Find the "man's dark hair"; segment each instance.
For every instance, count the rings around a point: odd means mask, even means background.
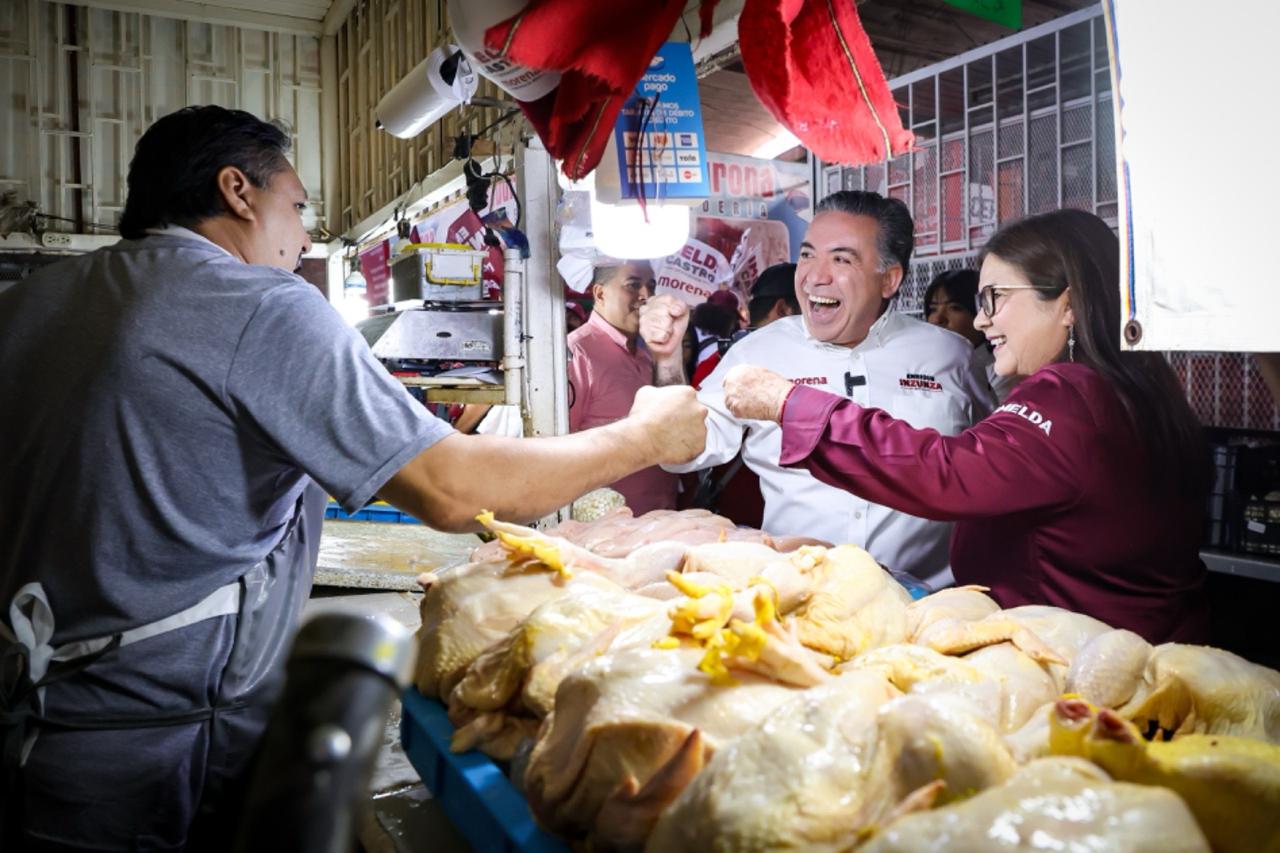
[[[718,338],[726,338],[733,334],[737,326],[737,318],[735,314],[723,306],[710,302],[703,302],[694,307],[691,313],[690,325]]]
[[[150,126],[139,141],[127,174],[128,196],[118,225],[121,235],[129,239],[140,239],[148,229],[172,225],[189,226],[224,212],[224,204],[219,194],[216,179],[220,170],[231,165],[241,170],[256,187],[265,188],[273,175],[287,167],[288,136],[278,126],[261,120],[247,112],[215,106],[190,106],[165,116]]]
[[[879,224],[877,247],[882,272],[896,262],[902,269],[904,281],[909,271],[910,257],[914,243],[914,229],[912,217],[906,205],[897,199],[884,197],[875,192],[846,190],[834,193],[824,198],[815,208],[815,216],[827,212],[840,212],[852,215],[870,216]]]

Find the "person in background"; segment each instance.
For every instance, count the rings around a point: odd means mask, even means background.
[[[753,285],[748,306],[748,328],[734,331],[729,339],[730,343],[735,343],[748,333],[783,317],[797,315],[801,312],[795,293],[795,264],[784,263],[775,265],[765,270]],[[691,385],[698,390],[703,380],[714,371],[728,345],[722,341],[716,352],[702,359],[695,369],[689,366],[689,356],[685,358],[687,373],[692,376]],[[709,302],[724,294],[733,295],[728,291],[718,291],[709,298]],[[690,324],[693,328],[698,326],[696,310]],[[736,307],[736,297],[731,304]]]
[[[723,284],[708,296],[706,302],[710,304],[718,306],[732,317],[731,325],[734,332],[740,329],[745,322],[744,307],[735,290],[727,284]]]
[[[575,301],[566,300],[566,333],[570,334],[587,323],[588,315],[587,309],[581,304]]]
[[[988,414],[993,402],[988,385],[971,367],[972,347],[965,339],[892,309],[892,301],[909,269],[914,224],[904,203],[870,192],[842,191],[820,202],[802,244],[793,284],[802,315],[778,319],[732,346],[697,393],[709,410],[707,449],[693,461],[668,470],[691,471],[727,463],[742,449],[745,463],[759,475],[765,500],[764,529],[775,535],[806,536],[834,543],[855,543],[867,549],[880,563],[933,585],[947,584],[949,525],[904,512],[824,483],[805,470],[780,466],[781,432],[775,423],[738,417],[724,405],[723,379],[734,366],[748,364],[772,368],[794,383],[822,388],[862,404],[883,407],[918,427],[952,436]],[[641,323],[644,339],[653,354],[657,384],[685,383],[678,347],[689,317],[686,305],[660,295],[645,305]]]
[[[687,373],[692,377],[691,384],[696,389],[720,361],[722,342],[728,342],[738,329],[738,320],[735,310],[725,307],[724,301],[714,302],[710,300],[693,307],[689,326],[693,336],[693,354],[686,364]]]
[[[0,295],[0,444],[7,452],[0,496],[0,850],[229,850],[252,756],[280,686],[283,662],[314,575],[327,492],[351,513],[378,497],[438,528],[461,531],[480,527],[473,517],[484,508],[511,520],[541,517],[587,492],[649,465],[688,459],[702,449],[702,417],[691,390],[642,389],[628,418],[579,435],[526,439],[459,435],[427,411],[373,356],[366,342],[295,269],[311,243],[302,220],[308,193],[287,158],[289,135],[245,112],[203,105],[164,116],[143,133],[130,164],[118,244],[48,266]]]
[[[795,282],[796,264],[790,263],[774,264],[764,271],[753,285],[748,304],[749,330],[756,330],[762,328],[779,319],[800,314],[801,310],[796,293]]]
[[[594,305],[586,324],[568,337],[570,401],[569,422],[571,431],[576,432],[613,423],[627,415],[640,388],[652,384],[652,359],[639,340],[639,311],[654,283],[654,273],[648,261],[630,260],[611,266],[600,266],[595,269],[591,289]],[[655,466],[634,473],[609,485],[623,495],[634,514],[639,515],[654,509],[675,509],[678,478]]]
[[[1019,379],[1015,376],[1002,377],[995,373],[992,348],[981,331],[975,327],[978,308],[976,304],[979,277],[977,271],[963,269],[943,272],[936,276],[924,293],[924,313],[926,321],[961,335],[972,342],[974,366],[988,381],[998,402],[1003,402]]]
[[[1090,615],[1118,628],[1134,631],[1153,643],[1209,641],[1205,567],[1198,554],[1204,505],[1213,473],[1203,433],[1168,362],[1158,353],[1122,352],[1115,318],[1119,317],[1119,241],[1104,221],[1087,212],[1065,209],[1005,225],[982,249],[979,328],[994,346],[997,373],[1026,377],[991,417],[955,436],[920,428],[881,409],[814,388],[795,385],[766,369],[744,366],[725,377],[725,404],[737,417],[781,424],[782,465],[809,471],[822,482],[909,513],[956,522],[950,557],[957,583],[985,585],[1000,606],[1047,604]]]
[[[1274,405],[1280,409],[1280,353],[1253,353],[1254,361],[1262,376],[1264,381],[1272,396]]]

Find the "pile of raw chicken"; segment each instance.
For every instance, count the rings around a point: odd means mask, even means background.
[[[594,849],[677,851],[777,849],[901,851],[1036,849],[1107,851],[1280,851],[1280,674],[1219,649],[1173,644],[1157,646],[1084,615],[1044,605],[1002,609],[978,587],[948,589],[915,601],[863,549],[783,542],[702,511],[656,512],[636,518],[621,510],[592,523],[569,522],[545,532],[480,518],[498,538],[476,550],[471,563],[424,576],[417,687],[446,704],[455,727],[454,750],[477,749],[524,766],[522,785],[534,814],[545,828]]]

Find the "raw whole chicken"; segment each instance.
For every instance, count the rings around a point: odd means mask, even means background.
[[[553,711],[544,721],[525,772],[525,791],[538,822],[571,839],[589,835],[597,846],[641,847],[659,813],[682,791],[719,747],[758,725],[797,692],[749,672],[736,672],[737,686],[720,687],[696,667],[704,652],[700,647],[686,645],[675,649],[623,648],[594,658],[560,682]]]
[[[591,522],[566,521],[543,532],[548,537],[562,539],[603,558],[624,558],[639,548],[659,542],[678,542],[687,546],[724,541],[739,541],[769,544],[772,539],[762,531],[736,527],[732,521],[704,510],[655,510],[638,517],[632,516],[628,508]],[[472,555],[473,561],[503,557],[505,552],[500,542],[492,542],[479,547]]]
[[[1056,607],[1037,605],[1027,605],[995,612],[977,621],[951,621],[927,631],[927,645],[938,651],[949,654],[958,654],[1008,641],[1036,660],[1049,665],[1051,674],[1059,685],[1065,685],[1070,665],[1079,651],[1094,637],[1112,630],[1109,626],[1094,618]]]
[[[842,545],[835,548],[803,547],[792,555],[792,563],[808,576],[809,594],[801,605],[788,616],[799,641],[808,648],[831,656],[839,661],[849,660],[869,648],[905,641],[907,637],[906,605],[911,601],[909,594],[863,549],[850,545]]]
[[[825,685],[810,689],[775,711],[765,722],[716,753],[705,769],[662,816],[648,842],[648,851],[759,850],[783,849],[846,850],[899,808],[966,796],[1004,780],[1015,766],[994,730],[960,696],[940,694],[894,697],[897,692],[880,674],[865,670],[850,672]]]
[[[1209,845],[1184,802],[1168,789],[1110,781],[1106,773],[1088,762],[1077,759],[1047,758],[1030,762],[1000,786],[991,788],[964,802],[900,817],[860,849],[860,853],[936,853],[940,851],[983,851],[1052,850],[1086,853],[1210,853]]]
[[[760,531],[736,530],[728,520],[699,510],[678,512],[657,511],[635,519],[625,512],[591,524],[567,522],[559,527],[587,545],[574,544],[570,539],[494,520],[488,512],[479,518],[500,537],[473,552],[473,562],[423,575],[418,580],[426,593],[420,605],[422,621],[415,684],[424,695],[446,699],[465,669],[485,650],[499,642],[539,605],[585,589],[614,593],[649,585],[669,587],[664,577],[681,566],[688,551],[699,543],[725,543],[699,549],[703,563],[715,563],[714,548],[731,548],[741,557],[743,546],[750,546],[753,561],[763,563],[761,553],[781,557],[761,542],[768,540]],[[627,533],[626,542],[609,541],[601,531],[613,529]],[[598,547],[605,555],[590,550],[586,545]]]
[[[1224,734],[1256,738],[1280,745],[1280,672],[1250,662],[1230,652],[1210,647],[1166,643],[1155,648],[1146,662],[1134,694],[1116,709],[1123,718],[1135,722],[1144,733],[1154,725],[1178,738],[1186,734]]]
[[[478,656],[448,695],[449,717],[457,728],[451,746],[456,753],[477,747],[498,760],[510,760],[521,739],[535,733],[539,722],[551,710],[560,680],[571,671],[612,646],[649,645],[667,634],[670,623],[665,602],[621,591],[589,590],[542,603],[498,642]]]
[[[1051,742],[1053,753],[1087,758],[1117,779],[1172,789],[1183,799],[1217,853],[1277,853],[1280,849],[1280,746],[1249,738],[1226,735],[1186,734],[1167,742],[1144,740],[1138,728],[1107,708],[1100,710],[1081,699],[1063,699],[1056,704],[1051,722]]]
[[[418,632],[419,648],[414,681],[419,690],[426,696],[445,698],[467,666],[486,649],[503,638],[533,609],[544,602],[563,597],[577,590],[590,590],[620,593],[624,591],[615,583],[594,573],[584,572],[568,579],[537,564],[493,561],[467,564],[441,570],[418,579],[427,589],[419,608],[422,622]]]
[[[935,625],[951,622],[962,623],[978,621],[994,613],[1000,609],[997,603],[985,594],[987,588],[978,586],[964,586],[944,589],[912,602],[907,609],[909,638],[911,642],[928,646],[928,635]]]
[[[963,695],[983,717],[1002,735],[1023,727],[1036,711],[1045,707],[1059,695],[1055,683],[1044,667],[1011,645],[1005,643],[984,648],[963,657],[945,656],[926,647],[907,644],[886,646],[865,653],[842,667],[846,671],[871,670],[879,672],[901,690],[914,693],[948,692]],[[1047,750],[1047,719],[1045,734]]]
[[[1280,699],[1280,674],[1218,649],[1171,644],[1153,647],[1137,635],[1053,606],[999,608],[980,586],[943,590],[912,604],[905,590],[861,548],[801,546],[783,554],[782,542],[701,511],[651,513],[638,519],[621,510],[591,523],[569,522],[544,532],[483,518],[499,540],[476,550],[477,561],[425,576],[417,683],[422,692],[446,700],[455,729],[453,746],[509,759],[523,741],[534,741],[523,783],[531,808],[544,826],[592,849],[709,850],[811,849],[934,850],[1039,849],[1201,851],[1280,851],[1280,752]]]

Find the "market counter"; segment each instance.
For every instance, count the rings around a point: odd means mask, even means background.
[[[394,524],[326,519],[322,530],[315,585],[403,591],[418,591],[416,579],[420,573],[465,561],[472,550],[481,543],[474,534],[444,533],[420,524]]]

